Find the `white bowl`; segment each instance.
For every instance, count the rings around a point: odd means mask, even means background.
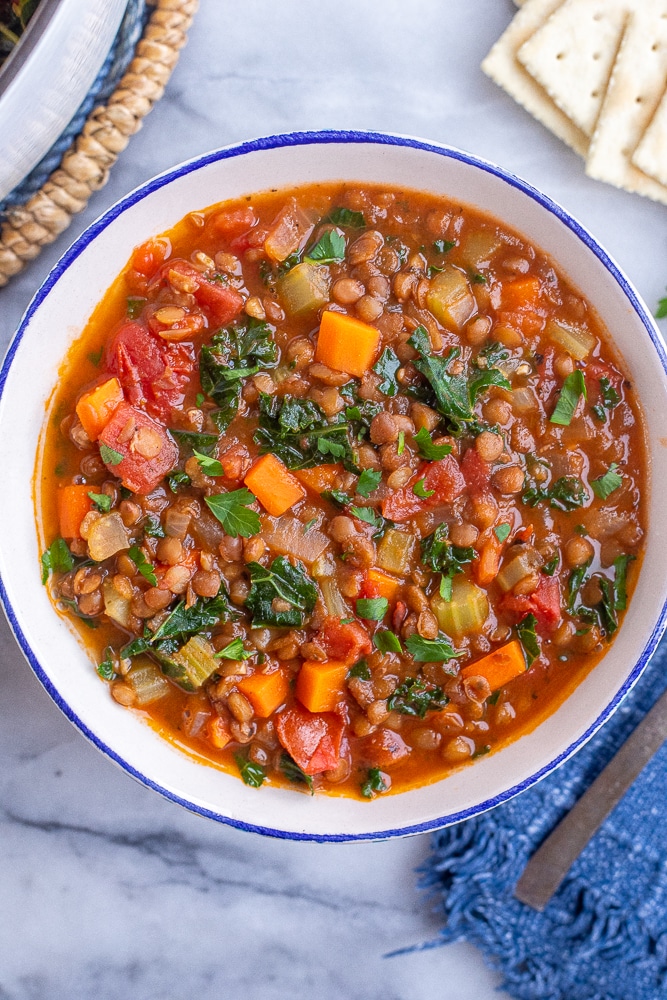
[[[0,202],[32,170],[61,135],[84,99],[103,64],[118,30],[128,0],[42,0],[19,43],[0,69]]]
[[[507,172],[458,150],[405,137],[354,132],[297,134],[267,138],[217,151],[184,164],[152,180],[115,205],[77,240],[51,273],[30,306],[0,371],[0,467],[12,473],[0,495],[0,551],[1,597],[16,638],[40,681],[64,713],[95,745],[141,782],[196,812],[238,827],[282,837],[331,841],[380,838],[426,831],[478,814],[531,786],[574,753],[608,718],[637,679],[656,646],[666,622],[667,580],[664,564],[667,507],[667,354],[654,322],[626,277],[587,231],[548,198]],[[176,749],[133,714],[117,705],[99,680],[75,632],[54,611],[40,582],[33,482],[34,463],[46,405],[67,350],[136,244],[174,225],[186,212],[267,188],[342,179],[422,189],[470,204],[503,220],[549,254],[574,285],[582,290],[609,330],[639,391],[647,426],[651,484],[645,557],[630,609],[610,650],[572,695],[533,732],[435,784],[366,802],[324,795],[312,797],[269,787],[256,790]]]

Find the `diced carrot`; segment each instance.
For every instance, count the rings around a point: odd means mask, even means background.
[[[56,496],[61,536],[66,539],[81,538],[80,530],[82,520],[93,507],[93,502],[87,494],[95,489],[89,485],[82,485],[77,484],[64,487],[58,490]]]
[[[289,690],[289,682],[286,672],[280,668],[270,673],[256,673],[246,676],[238,683],[237,687],[249,700],[257,716],[261,718],[267,718],[286,701]]]
[[[303,486],[278,458],[271,454],[266,454],[257,460],[244,478],[244,483],[271,515],[276,517],[283,514],[306,496],[306,492]]]
[[[342,464],[337,463],[335,464],[324,464],[312,468],[297,470],[294,473],[297,479],[309,489],[319,494],[323,492],[334,488],[337,477],[343,470]]]
[[[349,668],[347,664],[331,660],[326,662],[304,661],[298,674],[295,691],[296,696],[303,705],[311,712],[328,712],[333,711],[344,696],[344,684]]]
[[[391,576],[376,568],[372,568],[367,571],[367,581],[376,588],[376,593],[374,596],[384,597],[391,602],[395,600],[402,583],[401,581]]]
[[[520,640],[514,639],[478,660],[468,664],[460,670],[460,676],[464,678],[472,676],[482,676],[487,680],[492,692],[502,687],[526,670],[526,663]]]
[[[217,749],[222,749],[231,741],[232,737],[228,722],[220,716],[216,716],[207,723],[207,734],[209,742]]]
[[[111,418],[116,408],[124,399],[123,390],[118,379],[114,377],[84,394],[76,404],[76,413],[87,434],[91,441],[95,441]]]
[[[510,282],[503,282],[501,293],[501,309],[510,311],[536,308],[539,304],[541,284],[539,279],[535,276],[526,276]]]
[[[359,377],[369,371],[376,359],[380,342],[380,334],[377,329],[361,321],[346,315],[326,309],[322,315],[317,341],[315,360],[335,370]]]
[[[489,531],[485,540],[480,539],[479,557],[474,566],[475,581],[482,587],[488,586],[498,574],[503,546],[493,531]]]

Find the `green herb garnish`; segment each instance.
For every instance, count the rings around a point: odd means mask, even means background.
[[[411,654],[416,662],[447,662],[463,655],[461,651],[454,650],[448,638],[441,633],[436,640],[425,639],[417,634],[409,636],[405,641],[406,648]]]
[[[358,678],[362,680],[371,680],[371,672],[367,662],[365,659],[361,659],[351,667],[347,675],[347,679],[354,678]]]
[[[334,228],[325,232],[315,244],[307,252],[305,256],[306,260],[322,264],[331,263],[343,260],[345,256],[346,244],[345,237]]]
[[[208,507],[223,527],[226,533],[234,537],[241,536],[245,538],[251,537],[260,531],[261,523],[259,515],[253,510],[249,509],[256,500],[255,496],[246,488],[242,488],[226,493],[208,496],[204,498]]]
[[[311,795],[314,794],[313,782],[313,778],[302,770],[287,752],[283,752],[280,758],[279,766],[286,778],[294,784],[305,784],[310,791]]]
[[[418,445],[420,456],[429,461],[437,461],[451,453],[452,449],[449,444],[438,445],[434,444],[431,434],[426,427],[422,427],[414,436],[414,442]]]
[[[533,486],[523,492],[522,501],[532,508],[541,502],[547,502],[551,508],[563,511],[572,511],[584,505],[589,498],[583,483],[578,477],[569,476],[560,478],[549,487],[541,487]]]
[[[193,453],[198,462],[200,467],[205,474],[214,477],[220,477],[225,475],[225,471],[220,461],[211,457],[194,450]]]
[[[528,614],[517,624],[516,629],[518,637],[522,645],[526,659],[527,670],[531,667],[533,663],[540,655],[540,646],[536,631],[537,620],[534,614]]]
[[[380,470],[365,469],[362,472],[356,485],[356,493],[366,498],[377,489],[382,479],[382,474]]]
[[[134,563],[138,571],[153,587],[157,587],[157,580],[154,567],[145,557],[138,545],[134,545],[129,548],[128,553],[129,557]]]
[[[373,644],[381,652],[391,652],[402,653],[402,648],[399,640],[394,632],[387,630],[379,630],[373,637]]]
[[[550,419],[551,423],[564,426],[568,426],[571,422],[580,399],[587,399],[587,394],[585,381],[583,373],[579,368],[565,378],[555,409]]]
[[[118,466],[123,460],[124,456],[120,453],[105,444],[100,444],[100,456],[104,464],[108,466]]]
[[[47,550],[41,555],[42,577],[42,583],[46,584],[50,573],[59,572],[67,572],[73,568],[74,564],[74,559],[66,543],[62,537],[56,537]]]
[[[241,753],[235,753],[234,758],[236,763],[241,777],[244,783],[249,786],[255,788],[261,787],[266,778],[266,774],[265,770],[262,766],[251,761],[248,757]]]
[[[512,529],[509,524],[500,524],[493,529],[495,535],[499,542],[504,543],[510,535]]]
[[[426,499],[434,495],[435,491],[433,490],[428,490],[425,485],[425,477],[415,483],[412,488],[412,492],[419,498]]]
[[[597,497],[602,500],[606,499],[623,484],[622,476],[616,471],[618,467],[617,463],[612,463],[606,473],[602,476],[594,480],[590,480],[590,485]]]
[[[106,494],[100,494],[92,492],[88,492],[88,496],[93,502],[97,510],[103,513],[107,513],[111,510],[112,502],[112,498]]]
[[[237,661],[242,661],[251,658],[254,654],[244,649],[242,638],[238,637],[231,641],[228,645],[214,654],[215,658],[227,659]]]
[[[388,610],[388,600],[382,596],[378,598],[359,598],[356,602],[356,609],[358,616],[366,620],[377,621],[382,621]]]

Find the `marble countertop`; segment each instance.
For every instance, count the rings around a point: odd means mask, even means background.
[[[0,624],[0,997],[9,1000],[117,1000],[177,1000],[181,998],[266,1000],[305,995],[322,1000],[449,1000],[464,995],[470,1000],[496,998],[497,977],[467,943],[385,958],[391,952],[434,939],[439,925],[430,900],[417,887],[417,869],[429,853],[428,836],[368,845],[320,845],[275,841],[229,829],[190,814],[133,782],[88,744],[60,714],[31,673],[3,620]],[[665,208],[586,179],[581,162],[483,76],[478,64],[513,15],[511,0],[322,0],[318,2],[201,0],[201,8],[166,94],[114,168],[110,181],[59,240],[0,293],[0,342],[6,347],[34,291],[71,240],[104,209],[141,181],[183,159],[231,142],[281,131],[328,128],[370,129],[406,133],[456,145],[505,165],[556,199],[591,229],[623,267],[649,304],[654,305],[667,283]]]

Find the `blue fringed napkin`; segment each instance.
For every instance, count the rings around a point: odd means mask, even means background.
[[[422,884],[436,894],[445,922],[441,935],[441,943],[464,939],[480,947],[491,966],[504,973],[503,988],[518,1000],[663,1000],[667,995],[667,745],[662,747],[584,851],[543,913],[539,914],[513,897],[514,886],[529,857],[593,780],[667,686],[667,642],[665,638],[638,683],[602,730],[570,761],[532,789],[487,814],[439,832],[433,838],[433,852],[423,871]]]

